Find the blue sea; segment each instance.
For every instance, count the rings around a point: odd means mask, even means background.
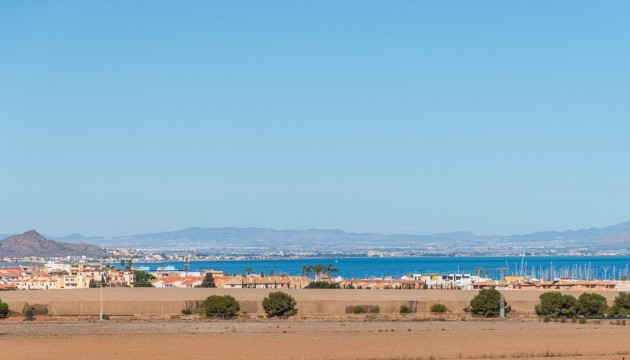
[[[497,279],[502,275],[524,275],[547,279],[558,277],[570,277],[584,279],[615,279],[622,275],[629,276],[630,256],[606,256],[568,257],[433,257],[399,258],[313,258],[270,260],[233,260],[211,261],[190,261],[189,271],[208,269],[220,270],[230,274],[245,274],[245,269],[250,268],[256,273],[263,272],[268,275],[272,270],[275,274],[284,273],[292,275],[300,275],[303,266],[321,264],[325,265],[332,264],[339,270],[338,275],[348,278],[392,277],[398,278],[406,274],[419,273],[466,273],[475,274],[479,268],[482,275],[488,273],[490,277]],[[152,270],[165,266],[173,266],[177,269],[184,269],[184,262],[162,262],[158,263],[134,263],[134,266],[145,266]]]

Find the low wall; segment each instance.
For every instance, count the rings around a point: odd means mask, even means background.
[[[345,315],[349,306],[365,305],[378,306],[381,314],[398,314],[401,305],[406,305],[415,313],[421,315],[429,315],[431,306],[436,303],[444,304],[452,315],[464,314],[464,310],[477,291],[402,290],[401,290],[285,290],[296,298],[299,315]],[[272,291],[264,289],[145,289],[118,289],[105,289],[103,296],[103,309],[105,314],[117,316],[164,316],[181,314],[181,310],[187,308],[197,313],[202,302],[207,296],[228,294],[240,301],[242,314],[263,315],[262,300]],[[42,311],[54,316],[95,316],[99,314],[100,306],[100,294],[98,289],[78,289],[73,290],[21,291],[6,292],[0,295],[3,301],[8,303],[11,311],[22,312],[26,307],[36,305]],[[512,315],[532,316],[541,291],[528,291],[517,290],[504,292],[507,302],[512,308]],[[617,292],[602,292],[611,305]],[[581,292],[566,292],[578,297]]]

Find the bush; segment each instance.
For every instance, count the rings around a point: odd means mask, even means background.
[[[33,321],[35,318],[35,313],[33,309],[34,308],[29,308],[25,311],[24,315],[25,317],[25,321]]]
[[[541,316],[555,318],[561,318],[574,317],[577,312],[577,299],[571,295],[563,295],[559,292],[545,292],[539,296],[541,302],[535,307],[536,315]]]
[[[583,317],[582,316],[579,320],[579,324],[586,324],[587,322],[587,318]]]
[[[183,315],[191,315],[192,313],[192,311],[191,310],[186,308],[187,309],[182,309],[181,312]]]
[[[592,293],[582,293],[577,300],[577,311],[579,315],[586,316],[602,316],[606,312],[608,307],[606,298],[600,294]]]
[[[218,295],[214,295],[208,297],[203,303],[201,309],[201,314],[204,316],[214,318],[233,318],[237,317],[240,310],[240,305],[238,301],[233,297],[229,295],[220,296]]]
[[[500,292],[495,289],[482,289],[471,301],[469,306],[464,310],[471,312],[473,316],[484,317],[498,317],[500,313],[500,308],[501,296]],[[505,302],[505,314],[507,314],[511,311],[511,307]]]
[[[404,314],[411,313],[412,311],[411,307],[410,307],[406,305],[401,305],[400,308],[399,312],[402,314]]]
[[[366,313],[371,314],[376,314],[380,313],[380,307],[377,305],[349,305],[351,306],[346,306],[346,313],[349,314],[349,313],[360,314]]]
[[[297,309],[295,309],[296,304],[296,300],[290,295],[283,292],[277,291],[279,292],[271,292],[268,297],[264,297],[262,304],[264,310],[268,317],[276,317],[287,318],[293,316],[297,314]]]
[[[339,285],[334,283],[323,281],[315,281],[310,283],[304,288],[309,289],[339,289],[340,287]]]
[[[0,299],[0,319],[5,318],[7,318],[9,313],[9,308],[7,303],[3,303]]]
[[[447,307],[443,304],[437,303],[432,305],[430,310],[431,310],[432,313],[444,313],[448,311]]]
[[[106,314],[103,314],[102,317],[103,320],[110,320],[110,316]]]
[[[616,297],[613,302],[613,306],[609,310],[609,316],[614,317],[626,317],[630,316],[630,293],[624,292],[620,292]]]

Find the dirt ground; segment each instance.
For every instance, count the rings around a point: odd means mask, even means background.
[[[571,323],[545,323],[534,320],[403,321],[308,321],[286,320],[236,321],[213,321],[195,319],[181,320],[40,321],[30,322],[0,320],[0,356],[1,360],[24,359],[88,359],[92,360],[119,359],[149,360],[160,359],[407,359],[463,359],[536,358],[559,357],[566,359],[630,359],[630,326],[616,325],[608,321],[587,324]]]

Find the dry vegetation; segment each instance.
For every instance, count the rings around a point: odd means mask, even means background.
[[[51,321],[56,319],[42,319],[34,322],[0,321],[0,342],[11,346],[3,346],[3,359],[49,359],[88,358],[92,360],[129,358],[138,359],[206,359],[210,358],[241,359],[255,355],[256,359],[494,359],[525,358],[530,359],[556,357],[568,359],[620,359],[630,352],[627,340],[630,335],[630,326],[617,326],[608,322],[583,324],[509,320],[477,321],[325,321],[279,320],[234,321],[171,320]]]

